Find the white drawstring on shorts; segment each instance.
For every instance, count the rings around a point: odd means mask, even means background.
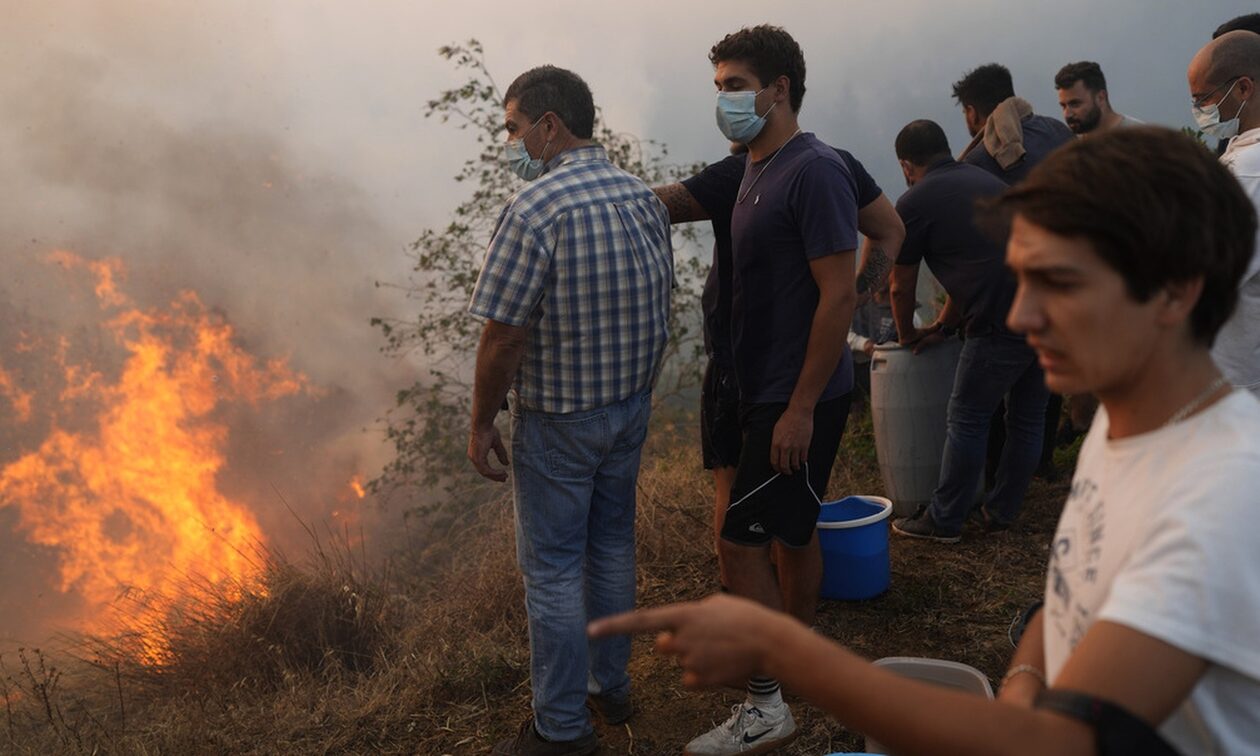
[[[761,484],[738,500],[727,506],[727,512],[746,500],[768,485],[783,474],[777,472]],[[808,489],[820,506],[822,505],[821,499],[814,490],[809,478],[809,471],[807,460],[804,464],[805,480]]]

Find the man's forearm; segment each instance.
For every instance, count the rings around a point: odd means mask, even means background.
[[[880,241],[867,237],[863,243],[862,262],[855,281],[855,290],[859,294],[878,291],[887,277],[892,266],[892,262]]]
[[[475,371],[471,424],[472,428],[486,428],[492,425],[514,380],[524,352],[525,344],[524,330],[489,321],[483,329],[478,346]]]
[[[1092,754],[1092,732],[1082,724],[1045,711],[1017,707],[915,681],[877,667],[796,622],[783,618],[765,636],[761,670],[857,731],[867,733],[895,752],[909,754]],[[905,719],[904,711],[917,712],[912,722]]]
[[[938,327],[949,328],[956,327],[959,323],[961,319],[961,314],[953,298],[947,295],[946,300],[939,315],[933,325]]]
[[[918,275],[918,265],[913,266],[897,266],[893,269],[890,296],[894,321],[898,334],[898,340],[903,343],[914,334],[917,330],[914,324],[914,313],[917,305],[915,287]]]
[[[1037,610],[1025,627],[1019,643],[1008,666],[1008,671],[999,690],[999,698],[1017,705],[1030,706],[1036,695],[1046,687],[1047,681],[1044,645],[1043,614],[1041,610]]]

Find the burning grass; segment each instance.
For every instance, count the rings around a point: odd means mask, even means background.
[[[427,549],[423,561],[401,553],[387,571],[345,545],[349,539],[314,538],[313,554],[299,565],[274,554],[261,555],[258,582],[221,587],[143,630],[162,639],[168,654],[154,664],[127,637],[80,642],[59,666],[37,650],[6,658],[1,680],[6,711],[0,749],[23,753],[340,753],[477,754],[513,731],[529,711],[528,650],[521,584],[515,568],[510,504],[505,491],[445,537],[446,550]],[[892,590],[867,602],[823,603],[819,630],[872,658],[891,655],[931,656],[966,661],[996,679],[1010,654],[1007,629],[1014,614],[1040,593],[1050,534],[1067,486],[1035,483],[1019,530],[992,536],[970,534],[958,549],[894,540]],[[717,587],[710,528],[711,482],[699,466],[690,422],[662,423],[651,439],[640,481],[639,528],[640,603],[650,605],[707,595]],[[637,639],[631,667],[639,713],[625,726],[601,731],[606,753],[668,754],[723,715],[739,694],[732,692],[689,693],[681,688],[674,664],[653,654],[648,638]],[[833,493],[879,492],[869,420],[859,413],[852,419],[832,486]],[[802,735],[786,753],[813,754],[861,746],[860,737],[803,703],[795,708]]]

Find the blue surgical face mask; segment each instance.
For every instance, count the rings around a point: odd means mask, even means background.
[[[1207,136],[1219,139],[1230,139],[1238,133],[1240,122],[1238,117],[1248,101],[1244,101],[1239,107],[1233,118],[1221,122],[1219,107],[1219,103],[1207,106],[1193,106],[1193,115],[1201,131]],[[1221,98],[1222,103],[1227,98],[1238,81],[1234,81]]]
[[[510,169],[521,178],[526,181],[533,181],[543,174],[545,167],[545,151],[551,140],[547,141],[539,158],[532,158],[524,144],[525,137],[542,122],[540,117],[526,132],[516,139],[508,141],[504,144],[503,159]]]
[[[757,91],[717,92],[716,119],[719,130],[729,140],[745,144],[755,139],[765,125],[765,116],[757,116],[755,106],[756,96],[766,89]],[[774,108],[773,103],[766,115]]]

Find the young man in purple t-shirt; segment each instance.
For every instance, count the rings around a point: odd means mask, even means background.
[[[783,29],[761,25],[730,34],[712,47],[719,127],[727,139],[748,145],[748,158],[731,218],[731,345],[740,399],[741,448],[719,547],[728,590],[777,610],[806,596],[817,597],[822,572],[814,524],[847,417],[853,375],[846,339],[855,300],[854,258],[858,240],[855,178],[835,151],[798,127],[797,117],[804,91],[804,59],[798,45]],[[686,754],[711,756],[769,750],[796,737],[795,725],[775,679],[757,676],[748,681],[748,697],[726,722],[688,743]],[[770,558],[772,542],[784,544],[776,569]]]

